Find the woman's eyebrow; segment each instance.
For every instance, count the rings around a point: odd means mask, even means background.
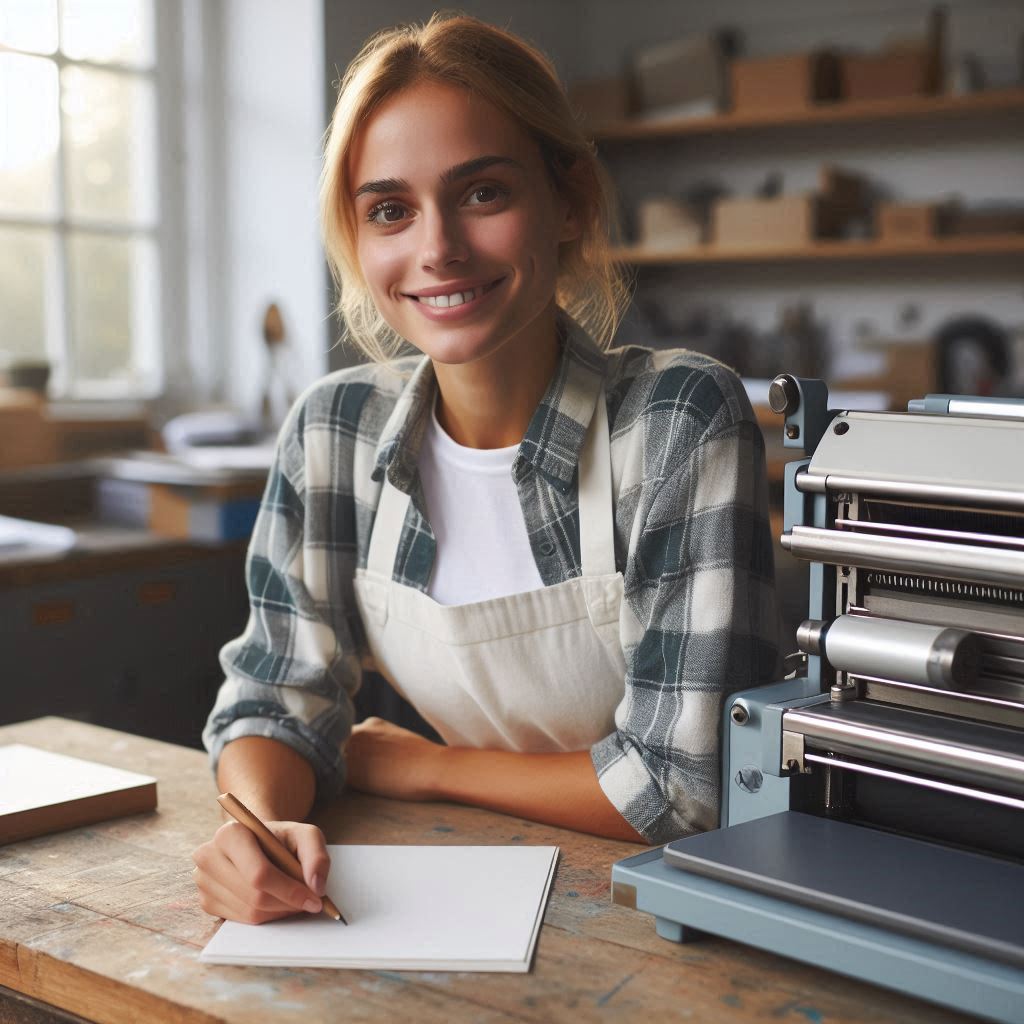
[[[388,178],[366,182],[355,191],[353,198],[355,199],[364,194],[379,194],[412,191],[409,184],[405,179]]]
[[[447,185],[458,179],[471,176],[495,165],[509,165],[524,171],[523,165],[519,162],[510,157],[497,155],[485,155],[456,165],[443,172],[440,177],[442,184]]]
[[[520,162],[510,157],[497,155],[485,155],[458,164],[444,171],[440,176],[442,184],[447,185],[461,178],[469,177],[495,165],[506,165],[525,170]],[[354,193],[353,200],[364,194],[379,194],[409,192],[411,187],[406,179],[386,178],[367,182],[359,186]]]

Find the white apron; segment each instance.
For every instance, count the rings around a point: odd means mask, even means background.
[[[528,752],[582,751],[614,730],[614,711],[624,697],[626,671],[619,636],[619,616],[624,582],[614,563],[613,508],[609,433],[604,393],[600,390],[581,453],[579,472],[579,511],[582,576],[530,591],[463,605],[441,605],[420,590],[394,582],[392,575],[410,497],[385,479],[369,545],[367,568],[355,571],[355,592],[374,666],[449,745]]]

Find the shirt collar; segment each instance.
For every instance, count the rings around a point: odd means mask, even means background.
[[[576,474],[582,443],[606,375],[606,356],[583,328],[564,311],[559,310],[558,321],[561,354],[556,371],[529,424],[513,465],[513,477],[518,482],[531,466],[563,493],[571,489]],[[422,441],[436,392],[436,378],[431,361],[425,355],[416,366],[386,423],[377,446],[373,479],[380,482],[387,472],[388,480],[399,490],[411,493]]]

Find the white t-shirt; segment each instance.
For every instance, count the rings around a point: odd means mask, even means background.
[[[511,469],[519,445],[498,449],[474,449],[457,444],[440,426],[434,411],[426,430],[418,462],[428,518],[436,538],[436,557],[427,592],[436,602],[446,605],[468,604],[543,587],[531,550]]]

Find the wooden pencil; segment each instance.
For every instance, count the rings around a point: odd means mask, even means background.
[[[288,848],[275,836],[265,824],[231,793],[223,793],[217,797],[218,802],[234,819],[252,831],[264,852],[273,863],[296,881],[304,883],[304,879],[301,864]],[[335,904],[325,894],[322,898],[322,912],[346,925],[347,922]]]

